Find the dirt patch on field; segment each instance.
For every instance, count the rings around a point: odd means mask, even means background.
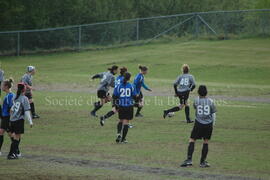
[[[213,174],[194,172],[187,171],[183,169],[176,170],[163,168],[153,167],[149,167],[134,165],[129,165],[117,163],[101,161],[87,160],[73,159],[69,159],[60,157],[46,156],[30,155],[26,155],[25,157],[32,160],[50,163],[58,164],[62,164],[80,167],[85,167],[99,169],[111,170],[126,171],[130,171],[136,173],[152,174],[157,175],[168,176],[183,177],[187,178],[204,179],[226,180],[257,180],[257,178],[244,177],[218,174]]]

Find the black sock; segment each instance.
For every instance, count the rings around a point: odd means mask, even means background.
[[[10,137],[11,142],[15,141],[14,140],[14,138],[12,137]]]
[[[94,103],[94,107],[95,106],[93,111],[95,112],[99,110],[103,105],[102,106],[99,100],[98,102]]]
[[[1,152],[2,145],[4,141],[4,136],[2,135],[0,135],[0,150]]]
[[[16,154],[18,153],[19,146],[20,140],[18,140],[14,139],[13,144],[14,142],[14,146],[13,153]]]
[[[177,105],[176,107],[174,107],[170,109],[167,110],[168,114],[170,112],[175,112],[180,111],[180,109]]]
[[[207,156],[208,152],[208,144],[203,144],[203,146],[201,154],[201,163],[204,162]]]
[[[117,126],[117,134],[121,134],[122,127],[123,123],[121,122],[119,122]]]
[[[20,154],[19,146],[21,141],[21,139],[18,140],[18,145],[16,151],[17,154]]]
[[[140,112],[142,109],[142,107],[138,107],[136,113],[136,114],[140,114]]]
[[[190,142],[188,148],[188,153],[187,158],[188,160],[192,160],[192,156],[194,151],[194,147],[195,143],[194,142]]]
[[[18,146],[19,141],[14,139],[13,139],[12,143],[11,143],[9,155],[16,154],[16,153]]]
[[[186,120],[189,121],[190,121],[190,110],[189,106],[185,106],[185,110]]]
[[[111,117],[111,116],[115,114],[114,111],[110,111],[104,116],[106,119]]]
[[[125,140],[126,138],[127,132],[128,134],[129,125],[124,125],[123,127],[123,131],[122,140]]]
[[[31,105],[30,106],[32,115],[35,115],[35,106],[33,102],[29,104]]]

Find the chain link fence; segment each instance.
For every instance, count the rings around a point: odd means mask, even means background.
[[[202,12],[145,18],[115,21],[90,24],[44,29],[0,32],[0,55],[17,55],[42,52],[48,52],[74,50],[84,50],[109,48],[143,44],[148,43],[154,40],[164,38],[172,40],[178,38],[184,38],[193,39],[197,38],[226,39],[252,37],[263,37],[270,36],[270,9],[264,9],[260,10],[223,11]]]

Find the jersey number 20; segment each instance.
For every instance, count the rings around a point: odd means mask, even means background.
[[[130,97],[131,95],[131,89],[127,88],[128,89],[121,88],[120,91],[120,97]]]

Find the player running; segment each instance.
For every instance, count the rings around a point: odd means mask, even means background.
[[[208,143],[211,138],[213,127],[214,122],[215,124],[216,112],[216,108],[214,104],[213,100],[207,97],[207,89],[205,85],[201,85],[198,90],[199,97],[196,98],[194,102],[194,107],[196,110],[195,117],[196,115],[195,123],[190,137],[187,156],[187,160],[186,160],[181,164],[181,168],[182,167],[192,166],[192,155],[194,151],[194,147],[196,139],[204,139],[204,141],[201,154],[200,167],[204,168],[206,167],[210,167],[210,166],[206,160],[206,159],[208,152]]]
[[[145,90],[152,91],[144,82],[144,77],[148,72],[148,68],[146,66],[142,66],[140,65],[139,67],[140,71],[135,77],[133,82],[136,92],[135,106],[137,109],[135,116],[136,117],[143,117],[143,116],[140,112],[142,109],[144,104],[144,100],[143,95],[141,89],[142,86]]]
[[[7,157],[9,159],[18,159],[17,152],[18,152],[21,135],[24,134],[24,120],[25,118],[29,121],[31,129],[33,125],[31,114],[30,111],[31,109],[30,104],[28,98],[23,94],[26,92],[26,88],[25,84],[21,83],[19,83],[17,87],[17,91],[16,96],[14,100],[13,105],[11,109],[10,122],[10,131],[12,135],[13,139],[12,143],[11,144],[10,151]]]
[[[136,94],[135,88],[133,86],[129,81],[131,77],[131,73],[125,72],[123,82],[114,89],[113,98],[113,104],[117,105],[118,107],[119,122],[117,126],[117,137],[116,142],[119,143],[127,143],[126,137],[128,132],[129,126],[129,121],[133,119],[133,109],[134,104],[133,99],[135,98]]]
[[[11,137],[10,128],[10,110],[13,104],[13,99],[15,95],[12,93],[11,89],[13,85],[13,81],[11,78],[8,80],[3,81],[2,89],[5,93],[6,91],[6,96],[4,98],[1,114],[2,114],[1,118],[0,133],[0,155],[2,154],[1,151],[2,146],[3,144],[4,138],[4,134],[6,131],[11,138],[11,141],[13,141],[13,138]]]
[[[33,66],[29,66],[28,65],[26,74],[23,75],[21,79],[21,82],[25,84],[26,86],[26,90],[25,95],[29,100],[31,109],[32,117],[33,119],[38,118],[40,118],[40,116],[36,114],[35,109],[35,107],[32,93],[33,89],[33,88],[32,84],[33,85],[32,81],[33,77],[34,76],[36,72],[36,68]]]
[[[184,107],[185,107],[186,122],[188,123],[192,123],[193,122],[190,118],[190,108],[188,103],[189,93],[194,90],[195,86],[195,82],[194,77],[190,74],[189,73],[190,69],[188,65],[186,64],[185,63],[182,67],[183,74],[179,76],[178,77],[175,82],[174,84],[175,96],[179,98],[180,100],[180,105],[167,110],[164,110],[163,117],[166,118],[166,117],[169,113],[179,111]]]
[[[106,72],[100,73],[93,76],[92,79],[100,78],[100,84],[98,88],[97,95],[100,100],[100,101],[94,103],[94,108],[91,112],[90,115],[96,117],[97,117],[96,112],[106,103],[110,101],[111,101],[111,96],[109,95],[109,91],[110,87],[115,87],[115,79],[114,74],[115,76],[118,72],[118,66],[114,65],[110,68],[107,69],[110,71]]]
[[[100,122],[101,126],[104,126],[105,122],[105,120],[111,117],[112,116],[116,113],[117,113],[118,109],[118,107],[114,105],[113,106],[111,111],[110,111],[105,115],[100,117]],[[120,75],[116,78],[115,83],[115,87],[116,87],[122,83],[124,78],[124,74],[127,72],[127,68],[126,67],[122,67],[121,69],[120,67]]]

